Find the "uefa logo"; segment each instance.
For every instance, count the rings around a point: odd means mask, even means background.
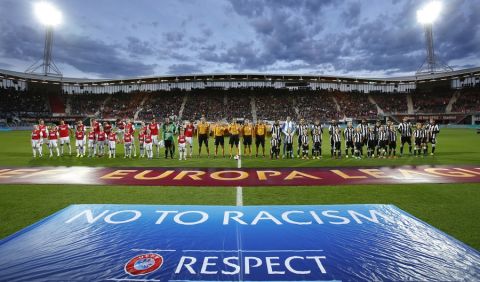
[[[136,256],[129,260],[125,265],[124,269],[126,273],[134,276],[141,275],[145,275],[151,273],[155,271],[161,267],[163,263],[163,257],[159,255],[154,253],[144,254]]]

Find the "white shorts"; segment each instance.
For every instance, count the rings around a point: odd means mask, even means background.
[[[132,143],[130,142],[125,142],[124,145],[125,148],[131,147]]]
[[[75,142],[76,146],[84,146],[85,142],[84,140],[76,140],[76,144]]]
[[[94,147],[95,145],[95,140],[90,140],[89,138],[88,142],[88,146],[90,147]]]
[[[70,138],[68,137],[60,137],[60,144],[70,144]]]
[[[158,135],[152,135],[152,143],[156,145],[158,145]]]
[[[40,144],[40,140],[31,140],[32,148],[35,148],[39,146]]]
[[[98,146],[102,146],[103,147],[105,145],[105,141],[97,141]]]
[[[109,148],[114,149],[115,149],[116,145],[116,141],[109,141],[108,144],[109,144]]]
[[[139,145],[140,149],[143,149],[145,144],[144,142],[140,142]]]
[[[49,140],[49,146],[54,147],[54,148],[58,146],[58,144],[57,140]]]
[[[186,143],[190,144],[188,145],[193,145],[193,138],[191,137],[185,137],[186,141]]]
[[[180,152],[181,152],[185,151],[186,145],[186,143],[181,143],[183,144],[178,144],[178,148]]]
[[[152,150],[152,147],[153,143],[145,143],[145,149],[148,150]]]
[[[40,145],[43,145],[44,144],[43,139],[41,136],[40,139],[38,141]]]

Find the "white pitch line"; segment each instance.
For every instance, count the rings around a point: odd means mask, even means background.
[[[236,189],[236,206],[243,206],[243,189],[241,186],[237,186]],[[239,145],[239,157],[237,161],[237,168],[241,168],[241,145]]]

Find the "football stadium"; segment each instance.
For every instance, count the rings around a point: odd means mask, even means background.
[[[90,5],[114,23],[129,13],[127,1],[86,2],[84,7],[61,2],[5,1],[1,14],[7,21],[0,21],[2,41],[12,35],[6,9],[35,16],[37,34],[24,39],[19,26],[13,42],[0,44],[0,98],[0,281],[407,281],[480,281],[480,75],[478,42],[470,46],[473,56],[458,59],[442,60],[458,48],[436,29],[442,19],[452,24],[453,9],[465,9],[465,2],[443,1],[392,1],[400,18],[412,19],[421,48],[405,71],[402,61],[379,55],[374,60],[389,62],[391,71],[366,74],[354,67],[343,73],[316,70],[253,67],[233,69],[217,62],[219,55],[199,53],[201,58],[219,66],[200,70],[193,68],[161,74],[135,72],[135,65],[116,68],[91,58],[97,44],[90,40],[67,55],[64,48],[75,45],[63,36],[67,29],[99,29],[105,23],[78,15]],[[300,0],[296,5],[282,1],[228,1],[225,17],[245,16],[248,23],[262,30],[270,28],[260,18],[314,10],[321,14],[351,2],[321,3]],[[193,9],[190,20],[204,17],[204,9],[214,14],[221,1],[206,1],[204,5],[182,2],[165,4],[166,14]],[[352,25],[351,16],[334,14],[317,19],[304,18],[307,26],[335,20]],[[166,16],[151,26],[190,31],[187,23],[176,24]],[[303,55],[295,52],[292,42],[274,48],[284,48],[293,67]],[[160,2],[139,0],[140,17],[148,18],[148,9],[156,10]],[[35,48],[38,62],[23,69],[19,59]],[[113,34],[102,34],[110,43],[101,48],[108,59],[116,44]],[[71,56],[78,62],[104,71],[72,71]],[[478,39],[480,22],[473,12],[464,13],[477,33],[469,35]],[[222,41],[237,40],[213,28],[204,36],[220,36]],[[182,40],[167,32],[165,48],[176,49],[169,43]],[[229,52],[224,54],[258,59],[257,54]],[[353,8],[372,13],[366,3],[355,2]],[[156,58],[162,63],[173,59],[163,54]],[[177,56],[173,67],[189,59]],[[388,32],[402,38],[402,32],[394,28]],[[108,15],[107,8],[111,7],[119,16]],[[66,17],[78,17],[76,27]],[[295,25],[291,17],[280,24]],[[196,38],[192,44],[208,44]],[[148,47],[135,47],[137,54]],[[322,48],[314,53],[333,52]],[[366,40],[357,33],[355,41]],[[140,24],[135,30],[147,29]]]

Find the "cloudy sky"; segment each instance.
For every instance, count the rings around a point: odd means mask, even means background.
[[[252,72],[354,75],[370,77],[413,74],[425,58],[423,29],[416,21],[416,10],[426,2],[418,0],[192,0],[51,0],[63,13],[65,22],[55,30],[54,60],[67,77],[112,78],[171,74]],[[480,5],[477,0],[444,0],[441,20],[433,27],[437,56],[455,68],[480,66]],[[0,0],[0,69],[23,71],[31,64],[42,57],[44,30],[33,15],[33,0]]]

